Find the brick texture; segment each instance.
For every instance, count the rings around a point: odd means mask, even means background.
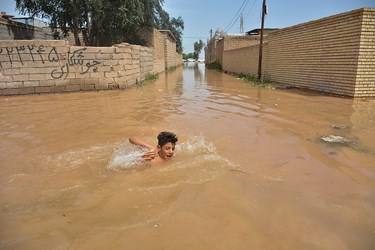
[[[115,45],[111,47],[96,47],[70,46],[68,41],[56,40],[0,40],[0,95],[7,95],[30,94],[98,90],[125,88],[145,79],[147,75],[163,72],[165,69],[182,64],[182,56],[176,52],[176,42],[165,31],[161,32],[154,30],[151,37],[153,47],[146,47],[124,43]]]
[[[274,81],[289,84],[301,88],[345,96],[356,97],[375,97],[375,9],[364,8],[289,27],[275,31],[269,34],[263,50],[262,74]],[[236,49],[222,50],[222,63],[223,69],[232,72],[257,74],[259,45],[254,45]]]

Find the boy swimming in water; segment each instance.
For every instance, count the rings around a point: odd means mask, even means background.
[[[170,160],[174,154],[175,148],[176,143],[178,140],[177,136],[173,133],[169,132],[162,132],[157,136],[158,142],[158,144],[155,149],[155,147],[135,136],[130,137],[129,140],[130,143],[149,149],[149,151],[143,154],[142,158],[147,161],[148,161],[156,163],[163,162]]]

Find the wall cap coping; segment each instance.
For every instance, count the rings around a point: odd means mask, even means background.
[[[163,33],[161,34],[166,34],[170,36],[175,42],[177,41],[175,37],[171,31],[169,30],[159,30],[159,32]]]
[[[339,17],[348,16],[359,13],[368,12],[375,12],[375,8],[359,8],[361,9],[357,9],[350,11],[345,12],[337,14],[336,14],[318,19],[305,22],[294,25],[279,29],[274,31],[269,34],[271,36],[280,32],[283,32],[287,30],[297,28],[308,25],[316,23],[325,21],[331,19]]]

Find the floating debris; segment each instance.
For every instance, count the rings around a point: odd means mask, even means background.
[[[351,143],[351,141],[349,139],[342,136],[333,135],[330,135],[326,136],[322,136],[321,139],[322,140],[326,142],[332,143],[347,144]]]
[[[341,130],[348,129],[349,127],[345,125],[341,124],[335,124],[330,126],[332,127],[330,128]]]

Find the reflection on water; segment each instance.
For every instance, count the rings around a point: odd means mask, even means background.
[[[0,184],[1,248],[12,249],[253,249],[373,249],[375,245],[375,111],[375,100],[355,100],[325,96],[296,90],[283,91],[252,86],[226,74],[206,70],[203,64],[188,63],[175,71],[162,76],[156,81],[124,91],[114,91],[14,97],[0,97]],[[142,152],[128,142],[127,137],[137,135],[156,145],[156,136],[161,131],[174,131],[179,137],[174,160],[160,166],[146,165],[139,156]],[[326,143],[319,139],[324,135],[344,136],[354,142],[346,145]]]

